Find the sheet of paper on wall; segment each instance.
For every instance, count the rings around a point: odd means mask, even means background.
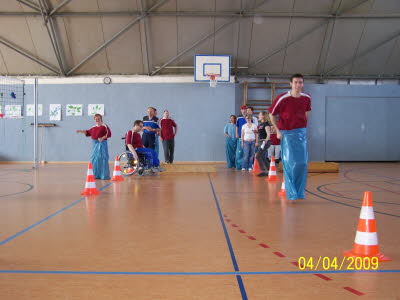
[[[100,115],[104,116],[104,104],[89,104],[88,107],[88,115],[90,116],[94,116],[96,114],[102,114]]]
[[[62,107],[61,104],[50,104],[49,107],[49,113],[50,121],[60,121],[61,119],[61,111]]]
[[[34,104],[27,104],[26,107],[26,116],[34,116],[34,111],[35,109]],[[38,104],[38,116],[42,116],[43,112],[43,106],[42,104]]]
[[[5,114],[6,118],[17,118],[22,116],[22,106],[20,105],[5,105]]]
[[[81,104],[67,104],[66,107],[66,116],[82,116],[83,114],[83,105]]]

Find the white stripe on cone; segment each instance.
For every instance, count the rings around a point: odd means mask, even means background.
[[[285,190],[285,182],[283,181],[281,186],[281,190]],[[275,171],[275,173],[276,173],[276,172]]]
[[[363,206],[361,209],[360,215],[360,219],[375,219],[374,214],[374,212],[373,207],[367,206]]]
[[[355,240],[354,242],[361,245],[366,245],[371,246],[378,245],[378,241],[377,234],[376,232],[369,233],[371,232],[363,232],[357,231],[356,235]]]
[[[87,174],[88,175],[95,175],[93,173],[93,169],[88,169]]]
[[[121,171],[115,171],[114,169],[113,174],[113,176],[122,176],[122,175]]]
[[[120,166],[120,163],[117,159],[115,162],[115,166]]]
[[[277,175],[276,171],[269,171],[269,175]]]
[[[96,185],[95,182],[86,182],[85,187],[86,188],[92,188],[96,189]]]

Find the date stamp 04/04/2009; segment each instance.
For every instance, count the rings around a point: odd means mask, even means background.
[[[334,258],[320,256],[318,257],[299,257],[298,262],[298,266],[300,270],[363,270],[377,270],[379,265],[378,258],[376,257],[368,258],[370,257],[342,257],[344,258],[332,257]]]

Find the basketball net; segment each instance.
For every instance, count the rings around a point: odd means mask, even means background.
[[[220,74],[207,74],[205,75],[209,76],[210,80],[210,87],[211,87],[215,88],[217,85],[218,77],[220,77]]]

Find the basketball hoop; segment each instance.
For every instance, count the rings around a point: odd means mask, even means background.
[[[211,87],[215,88],[217,85],[218,78],[220,77],[220,74],[210,73],[208,74],[204,74],[209,77],[210,81],[210,87]]]

